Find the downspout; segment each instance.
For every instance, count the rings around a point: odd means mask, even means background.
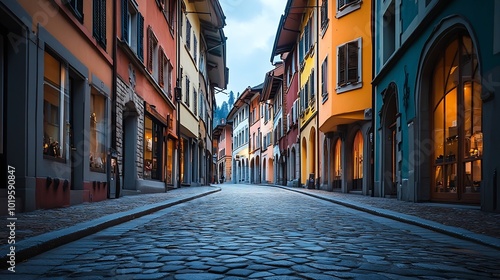
[[[181,184],[181,143],[182,139],[180,133],[180,103],[182,98],[181,95],[181,83],[180,78],[181,80],[180,61],[180,34],[182,21],[181,14],[181,6],[182,0],[178,1],[176,9],[177,18],[176,33],[176,76],[177,74],[176,83],[176,87],[174,91],[175,95],[177,112],[177,116],[176,133],[178,138],[177,145],[177,188],[180,188]]]
[[[316,189],[319,189],[321,184],[321,177],[319,173],[320,169],[320,143],[319,118],[319,93],[318,89],[319,83],[319,27],[320,29],[319,22],[319,17],[318,13],[319,5],[319,0],[316,0],[316,7],[315,11],[316,23],[317,24],[315,29],[316,31],[316,42],[317,46],[316,57],[316,70],[315,68],[316,76],[316,84],[315,82],[316,92],[316,138],[317,142],[316,153],[316,160],[317,162],[315,171],[317,175]]]
[[[117,101],[117,1],[112,1],[113,5],[112,9],[113,13],[112,19],[113,23],[112,28],[112,91],[111,120],[111,150],[117,153],[117,145],[116,141],[117,137],[116,129],[117,123],[116,115]],[[116,179],[115,183],[116,189],[115,198],[119,198],[120,196],[121,181],[120,172],[120,166],[116,163],[117,168],[116,173]],[[110,184],[108,181],[108,194],[110,190]]]
[[[372,83],[371,89],[372,91],[372,96],[371,105],[372,109],[371,120],[371,128],[372,134],[370,139],[371,151],[370,174],[371,172],[371,197],[374,197],[375,188],[374,183],[374,169],[375,171],[374,164],[375,161],[374,156],[375,134],[375,123],[374,119],[375,105],[375,90]],[[375,9],[375,0],[371,0],[371,43],[372,61],[371,65],[372,77],[372,82],[375,74],[375,42],[374,38],[375,34],[375,15],[374,17]]]

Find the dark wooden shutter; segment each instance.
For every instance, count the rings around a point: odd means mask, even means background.
[[[346,82],[346,56],[345,52],[346,45],[345,45],[338,47],[338,85],[341,86],[345,84]]]
[[[154,48],[153,44],[154,42],[153,37],[153,33],[151,27],[148,27],[147,32],[147,42],[148,46],[147,57],[147,68],[150,73],[153,73],[153,54]]]
[[[100,10],[100,0],[94,0],[92,1],[93,7],[93,15],[92,19],[93,31],[93,35],[96,40],[99,41],[100,36],[99,31],[100,33],[100,14],[99,16]]]
[[[139,12],[137,15],[138,32],[137,33],[137,54],[140,60],[143,61],[144,61],[143,41],[144,33],[144,18]]]
[[[105,48],[107,43],[106,36],[106,0],[100,0],[100,23],[99,27],[100,31],[100,37],[99,42],[101,45],[101,46]]]
[[[158,70],[159,68],[158,75],[158,79],[160,87],[164,88],[164,58],[166,62],[164,51],[162,47],[159,48],[158,63]]]
[[[122,9],[122,40],[128,43],[128,36],[129,32],[128,27],[129,22],[128,15],[128,0],[123,0],[121,1]]]
[[[351,83],[355,83],[358,82],[358,68],[359,50],[358,43],[357,41],[355,42],[351,42],[347,44],[347,52],[348,58],[347,68],[348,66],[347,73],[347,82]]]

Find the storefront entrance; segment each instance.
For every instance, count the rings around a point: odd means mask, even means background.
[[[469,36],[462,32],[455,35],[445,48],[439,48],[436,61],[432,75],[430,106],[432,116],[431,125],[431,131],[434,147],[434,151],[432,161],[432,179],[431,199],[437,201],[453,201],[471,203],[480,203],[480,197],[482,174],[483,139],[482,124],[482,109],[480,75],[476,50]]]

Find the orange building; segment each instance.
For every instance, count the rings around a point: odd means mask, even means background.
[[[66,206],[86,202],[98,201],[117,195],[114,180],[110,180],[113,170],[110,154],[112,130],[113,45],[113,1],[106,1],[21,0],[17,1],[1,1],[0,6],[0,115],[2,119],[0,131],[0,160],[2,170],[11,170],[10,178],[15,190],[15,207],[17,211],[25,211]],[[7,186],[3,183],[0,190],[0,199],[7,203]],[[2,180],[6,183],[5,173],[2,171]]]
[[[174,182],[176,146],[175,107],[173,93],[176,77],[176,21],[177,1],[146,1],[120,0],[117,10],[118,29],[117,36],[117,67],[116,86],[117,90],[116,111],[116,127],[118,162],[118,168],[123,178],[123,188],[125,193],[146,192],[163,192],[168,185],[173,187]]]
[[[321,3],[318,30],[322,35],[319,40],[319,61],[318,70],[320,75],[318,84],[320,88],[319,125],[320,134],[319,157],[321,161],[321,189],[368,194],[371,187],[370,172],[370,145],[372,77],[371,8],[371,1],[333,1],[323,0]]]

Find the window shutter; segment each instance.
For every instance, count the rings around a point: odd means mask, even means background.
[[[99,32],[100,28],[100,18],[99,13],[100,9],[99,8],[99,4],[100,0],[93,0],[93,15],[92,19],[93,31],[93,36],[99,41],[100,36]]]
[[[346,57],[345,50],[346,46],[344,45],[343,45],[338,48],[338,85],[340,86],[345,84],[346,82],[346,68]]]
[[[153,73],[153,53],[154,49],[153,44],[153,33],[151,27],[148,27],[147,34],[148,51],[147,52],[147,68],[150,73]]]
[[[314,68],[311,73],[310,79],[311,87],[311,98],[313,98],[314,97],[316,92],[314,91],[316,91],[315,84],[315,79],[314,79],[315,77],[314,72],[315,74]]]
[[[348,51],[347,78],[347,82],[354,83],[358,82],[358,56],[359,50],[358,43],[357,41],[355,42],[351,42],[347,44]]]
[[[105,48],[107,43],[106,38],[106,0],[100,0],[100,38],[99,42],[101,43],[101,46]]]
[[[122,40],[128,43],[128,36],[129,32],[128,27],[129,22],[128,15],[128,0],[123,0],[121,1],[122,9]]]
[[[164,60],[166,61],[164,52],[162,47],[159,48],[159,52],[158,59],[159,59],[158,64],[159,73],[158,74],[158,79],[160,87],[164,88]]]
[[[138,27],[137,25],[138,30],[137,35],[138,36],[137,41],[137,54],[140,60],[144,62],[143,44],[144,30],[144,18],[139,12],[137,15],[137,21]]]

